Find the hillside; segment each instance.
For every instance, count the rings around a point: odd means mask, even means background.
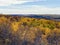
[[[20,16],[0,16],[0,45],[60,45],[60,22],[57,21],[44,18],[32,18],[34,17],[30,18],[32,17]]]

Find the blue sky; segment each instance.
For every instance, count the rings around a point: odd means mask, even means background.
[[[24,3],[21,5],[40,5],[38,6],[43,5],[49,7],[60,7],[60,0],[45,0],[47,1],[42,1],[30,2]]]
[[[60,0],[0,0],[0,13],[5,14],[60,14]]]

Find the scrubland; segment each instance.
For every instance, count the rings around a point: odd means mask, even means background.
[[[60,45],[60,22],[52,20],[44,19],[31,18],[27,17],[11,16],[0,16],[0,45]]]

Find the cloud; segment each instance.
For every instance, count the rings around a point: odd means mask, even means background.
[[[15,0],[0,0],[0,6],[7,6],[13,4],[21,4],[27,2],[29,1],[25,1],[19,0],[21,1]]]
[[[45,0],[0,0],[0,6],[6,6],[14,4],[22,4],[28,2],[40,1],[47,1]]]
[[[43,6],[32,5],[30,8],[26,8],[16,9],[18,8],[14,9],[0,9],[0,13],[5,14],[60,14],[60,7],[52,8],[50,8]]]

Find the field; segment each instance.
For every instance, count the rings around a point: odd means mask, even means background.
[[[59,21],[55,20],[55,19],[57,19],[57,18],[53,18],[53,19],[48,16],[48,17],[45,17],[43,16],[44,17],[40,16],[40,17],[38,16],[39,18],[35,18],[35,17],[29,17],[29,16],[17,16],[17,15],[16,16],[12,16],[12,15],[11,16],[8,16],[9,15],[5,16],[5,15],[2,15],[0,16],[0,45],[60,45],[60,20]],[[53,16],[51,16],[52,18]],[[42,18],[41,18],[42,17]]]

